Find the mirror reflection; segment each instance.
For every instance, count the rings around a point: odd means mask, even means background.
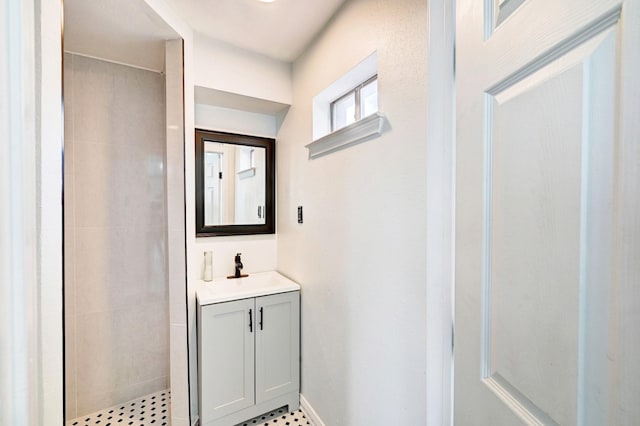
[[[202,237],[232,235],[269,234],[275,233],[275,139],[196,129],[195,136],[196,236]]]
[[[204,212],[205,226],[218,225],[249,225],[265,223],[265,206],[266,149],[262,147],[247,146],[207,141],[204,148]]]

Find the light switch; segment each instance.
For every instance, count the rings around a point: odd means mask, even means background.
[[[303,208],[302,206],[298,206],[297,209],[297,220],[299,224],[302,224],[303,222]]]

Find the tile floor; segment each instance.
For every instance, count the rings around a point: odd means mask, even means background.
[[[170,390],[165,390],[149,395],[65,422],[67,426],[171,426],[170,415],[170,407],[171,395]],[[287,411],[286,406],[238,424],[237,426],[314,426],[302,409],[292,412]]]
[[[307,417],[306,413],[301,409],[294,412],[287,412],[285,407],[271,411],[268,413],[238,424],[237,426],[300,426],[307,425],[314,426]]]
[[[170,405],[171,395],[170,390],[165,390],[149,395],[112,407],[87,415],[66,422],[66,426],[143,426],[170,426]]]

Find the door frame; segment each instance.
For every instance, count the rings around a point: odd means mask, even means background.
[[[455,212],[455,11],[455,0],[428,1],[428,75],[427,88],[428,92],[427,135],[427,202],[426,311],[427,315],[426,336],[426,422],[428,426],[453,425],[453,376],[454,372],[453,353],[454,320]]]
[[[7,94],[0,109],[0,132],[8,143],[0,146],[0,162],[7,173],[0,192],[0,249],[2,260],[0,271],[0,310],[2,314],[1,339],[9,342],[0,349],[0,423],[13,424],[17,419],[26,424],[59,425],[63,420],[63,388],[62,361],[63,357],[62,274],[62,121],[61,94],[62,68],[60,43],[62,2],[15,2],[0,0],[0,17],[12,24],[0,29],[4,49],[0,49],[0,84]]]
[[[427,206],[439,206],[438,210],[430,208],[427,213],[427,228],[432,238],[427,238],[427,298],[426,302],[427,316],[427,337],[426,370],[427,378],[426,401],[427,425],[441,425],[452,424],[453,362],[453,305],[454,283],[453,279],[454,251],[455,183],[453,179],[455,168],[455,123],[453,49],[455,38],[455,0],[444,0],[440,2],[428,2],[428,57],[429,81],[427,159],[428,174],[427,189]],[[62,376],[55,367],[43,372],[53,393],[47,400],[47,408],[42,411],[53,415],[44,417],[54,421],[62,410]],[[49,2],[50,7],[59,9],[41,17],[48,26],[55,26],[61,15],[61,2]],[[61,62],[49,57],[43,61],[51,71]],[[62,329],[61,325],[47,335],[58,336],[61,342]],[[62,304],[62,296],[56,296],[53,310]],[[48,27],[47,31],[61,34],[61,29]],[[190,45],[186,42],[187,54],[191,54]],[[50,37],[45,40],[59,40],[59,37]],[[57,348],[52,351],[62,353],[62,348]],[[184,38],[190,39],[190,34],[182,34]],[[190,107],[187,115],[191,118],[192,112]],[[55,100],[60,98],[52,96],[47,98]],[[56,225],[49,229],[55,233]],[[61,111],[54,115],[61,117]]]

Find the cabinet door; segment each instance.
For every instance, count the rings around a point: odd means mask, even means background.
[[[230,414],[254,404],[254,336],[255,326],[254,299],[241,300],[210,305],[201,307],[200,329],[201,336],[200,359],[200,385],[201,415],[202,423]]]
[[[295,291],[256,298],[256,319],[257,323],[256,336],[256,403],[260,403],[275,397],[299,390],[299,359],[300,347],[299,292]]]

